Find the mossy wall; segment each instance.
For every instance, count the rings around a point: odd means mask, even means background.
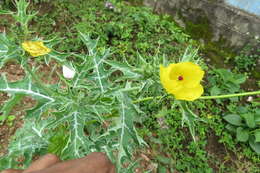
[[[149,6],[156,10],[159,13],[167,13],[173,16],[174,20],[179,22],[191,36],[193,38],[200,42],[202,52],[211,60],[211,63],[219,67],[232,66],[232,63],[227,65],[228,60],[234,58],[239,51],[244,47],[249,44],[259,50],[260,48],[259,41],[260,29],[260,18],[258,16],[244,12],[239,9],[230,6],[223,0],[144,0],[144,4]],[[256,65],[260,67],[260,64]]]
[[[210,41],[217,42],[221,39],[225,39],[227,42],[225,46],[230,46],[235,50],[239,50],[247,44],[249,43],[256,44],[260,36],[260,20],[259,16],[247,13],[226,4],[224,0],[144,0],[144,3],[149,6],[153,7],[156,11],[171,14],[175,19],[178,16],[184,21],[186,30],[195,38],[202,38],[206,41]]]

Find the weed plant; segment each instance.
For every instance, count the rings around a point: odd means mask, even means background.
[[[18,13],[2,9],[2,13],[11,14],[16,22],[11,25],[7,22],[3,23],[7,28],[7,33],[0,33],[0,68],[10,61],[16,61],[27,72],[23,80],[11,83],[1,73],[0,84],[0,91],[7,92],[11,95],[11,99],[1,106],[1,120],[10,117],[10,110],[27,94],[37,101],[36,106],[27,111],[24,126],[16,132],[8,147],[8,154],[0,159],[0,170],[11,167],[27,167],[35,155],[40,155],[49,152],[57,154],[63,159],[79,158],[93,151],[104,151],[117,166],[118,172],[133,172],[133,168],[138,167],[138,158],[134,157],[135,153],[141,152],[145,153],[148,146],[153,150],[150,157],[158,172],[174,171],[183,172],[258,172],[260,159],[259,154],[259,109],[255,100],[248,103],[237,97],[227,99],[207,100],[199,100],[187,103],[188,108],[198,115],[201,121],[188,120],[186,124],[181,124],[183,116],[180,105],[167,95],[160,84],[159,65],[171,62],[177,62],[184,57],[191,57],[196,60],[200,59],[203,69],[208,70],[207,78],[203,83],[205,87],[205,95],[216,95],[242,92],[240,85],[245,82],[246,76],[242,74],[236,74],[229,70],[221,69],[209,69],[199,55],[196,43],[186,34],[167,16],[159,16],[152,13],[149,9],[142,7],[134,7],[122,2],[113,2],[114,8],[110,9],[106,8],[103,1],[89,1],[79,0],[77,4],[69,0],[45,3],[47,8],[37,9],[36,0],[31,6],[24,0],[19,0],[18,5]],[[39,80],[40,71],[37,66],[30,66],[29,62],[32,58],[21,47],[22,42],[28,40],[39,40],[52,50],[49,54],[33,59],[48,64],[54,60],[58,67],[65,66],[75,70],[75,75],[72,79],[68,79],[58,72],[59,80],[54,84],[47,84]],[[230,120],[230,115],[236,115],[240,122],[239,126]],[[248,113],[255,117],[252,126],[252,121],[245,118]],[[152,99],[140,102],[138,100],[150,97],[156,97],[160,99]],[[248,63],[241,68],[248,68],[252,65]],[[28,13],[27,8],[38,13]],[[238,58],[237,63],[241,65],[242,58]],[[18,160],[24,160],[24,165],[19,164]],[[189,123],[194,123],[192,130]],[[47,11],[52,7],[55,11]],[[240,131],[246,131],[248,135]]]

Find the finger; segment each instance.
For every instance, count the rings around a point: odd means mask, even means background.
[[[103,153],[95,152],[97,153],[92,153],[87,156],[83,158],[72,160],[61,162],[54,165],[48,168],[43,170],[37,171],[37,173],[56,173],[60,172],[69,173],[115,173],[115,171],[114,167],[111,162],[104,153]]]
[[[24,171],[22,170],[12,169],[8,169],[1,172],[2,173],[22,173]]]
[[[116,173],[116,168],[113,164],[112,167],[113,168],[111,168],[109,173]]]
[[[42,157],[38,160],[32,163],[30,167],[23,172],[23,173],[27,173],[31,172],[36,171],[50,167],[54,165],[59,162],[60,162],[60,160],[56,155],[52,154],[48,154]]]

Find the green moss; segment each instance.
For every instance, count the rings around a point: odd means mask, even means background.
[[[192,38],[196,40],[201,40],[201,39],[205,42],[202,44],[198,42],[199,46],[201,47],[201,51],[206,57],[210,59],[212,64],[213,64],[217,67],[223,67],[223,61],[227,62],[228,60],[234,58],[235,54],[229,46],[228,47],[229,44],[227,40],[223,38],[220,38],[219,41],[215,42],[212,41],[213,35],[213,30],[209,20],[207,16],[203,10],[197,9],[188,9],[188,13],[191,14],[196,14],[196,16],[184,17],[183,16],[183,15],[179,13],[185,24],[185,30]]]
[[[255,70],[252,71],[253,77],[258,80],[260,80],[260,71],[258,69],[258,72],[256,68]]]
[[[227,40],[223,39],[220,39],[220,40],[216,42],[212,42],[212,41],[207,43],[203,46],[201,50],[204,55],[206,55],[206,57],[210,59],[212,64],[213,64],[217,67],[221,68],[222,66],[223,68],[225,63],[227,66],[231,66],[234,64],[230,61],[229,60],[234,58],[236,55],[232,50],[232,49],[225,45],[229,44],[228,43]]]
[[[133,5],[138,5],[136,6],[143,5],[143,1],[145,0],[126,0],[129,2]]]
[[[202,38],[203,39],[208,42],[212,39],[213,35],[213,33],[212,29],[210,25],[210,22],[207,16],[203,10],[197,9],[188,9],[187,12],[189,14],[196,14],[195,16],[185,17],[181,16],[184,20],[186,26],[185,27],[185,31],[190,34],[192,38],[197,39],[197,40]]]

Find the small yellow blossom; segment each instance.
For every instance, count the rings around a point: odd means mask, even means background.
[[[42,41],[26,41],[22,43],[22,45],[23,49],[30,53],[31,56],[35,57],[47,54],[52,50],[45,46],[44,45]]]
[[[209,114],[207,114],[207,118],[210,119],[214,118],[213,117],[213,115]]]
[[[202,70],[200,66],[191,62],[179,62],[181,63],[171,64],[169,66],[165,67],[161,65],[160,68],[160,79],[163,86],[166,90],[169,93],[174,95],[177,100],[180,100],[193,101],[198,98],[202,95],[204,90],[203,89],[202,85],[200,83],[204,75],[204,71]]]

